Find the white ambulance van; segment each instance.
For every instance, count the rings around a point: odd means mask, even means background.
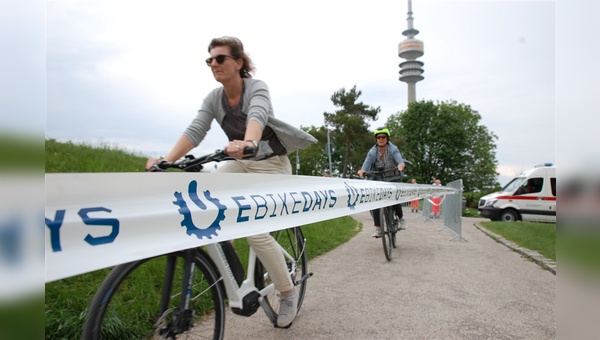
[[[508,222],[520,220],[525,221],[548,222],[556,222],[556,168],[550,162],[537,166],[524,172],[509,182],[500,192],[496,192],[482,197],[479,202],[478,207],[479,214],[494,221],[504,221]]]

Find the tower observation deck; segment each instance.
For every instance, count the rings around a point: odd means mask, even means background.
[[[407,17],[408,27],[402,34],[408,38],[398,44],[398,53],[399,57],[407,60],[399,64],[400,70],[400,76],[399,80],[407,83],[408,87],[408,102],[410,103],[416,101],[416,82],[420,81],[424,79],[423,72],[423,62],[416,60],[416,59],[424,55],[424,45],[422,41],[414,38],[419,32],[417,29],[413,28],[412,5],[412,1],[408,0],[408,19]]]

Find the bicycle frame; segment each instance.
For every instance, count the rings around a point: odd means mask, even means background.
[[[260,289],[256,287],[255,275],[257,266],[257,257],[253,249],[249,249],[247,270],[241,283],[239,285],[222,243],[213,243],[201,248],[193,248],[182,251],[185,264],[184,276],[182,282],[179,306],[179,315],[176,320],[175,329],[168,330],[167,336],[179,334],[189,329],[193,319],[193,313],[190,308],[192,286],[195,272],[194,257],[199,254],[208,258],[220,277],[214,284],[223,284],[228,301],[230,307],[235,314],[247,316],[252,315],[261,307],[272,324],[276,325],[278,315],[267,301],[265,297],[274,292],[275,288],[273,282]],[[164,317],[170,311],[168,307],[173,280],[176,257],[169,254],[161,300],[159,321],[167,323]],[[297,263],[292,255],[279,245],[281,251],[285,258],[291,262],[290,273],[296,272]],[[293,280],[295,286],[313,274],[308,272],[300,281]],[[235,261],[239,261],[238,254],[234,252]],[[305,252],[305,245],[301,251]]]
[[[274,286],[272,283],[260,291],[259,292],[255,286],[255,276],[256,260],[257,258],[252,248],[249,249],[248,263],[248,267],[241,285],[238,284],[228,261],[222,248],[219,244],[210,244],[206,246],[206,250],[209,256],[212,260],[216,268],[221,275],[222,280],[229,302],[229,307],[244,309],[243,298],[249,294],[258,291],[261,297],[266,295],[274,290]]]
[[[247,269],[242,282],[238,284],[230,263],[221,244],[217,243],[206,245],[206,252],[220,275],[224,287],[228,298],[229,307],[237,314],[249,316],[255,313],[260,305],[271,322],[275,325],[277,320],[277,315],[270,304],[265,302],[265,297],[275,291],[274,283],[270,283],[260,290],[256,286],[256,279],[257,257],[253,249],[249,247],[248,264]],[[291,264],[289,271],[290,274],[295,272],[297,268],[297,263],[293,256],[286,251],[281,245],[278,245],[284,256]],[[313,273],[309,273],[298,282],[295,279],[293,283],[295,285],[309,277]],[[305,246],[302,247],[301,252],[305,252]],[[238,256],[236,252],[234,256]]]

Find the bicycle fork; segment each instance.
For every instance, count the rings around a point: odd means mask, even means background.
[[[180,333],[189,329],[192,323],[194,311],[190,308],[190,304],[193,284],[195,266],[194,261],[195,251],[185,251],[184,262],[184,273],[181,290],[183,294],[180,298],[180,307],[176,318],[177,322],[176,327],[176,331]]]
[[[160,306],[160,315],[155,327],[159,334],[164,337],[169,338],[187,331],[191,326],[194,315],[194,311],[190,307],[191,298],[195,266],[194,260],[195,252],[192,250],[183,251],[184,259],[183,274],[179,307],[175,316],[174,320],[166,320],[171,310],[169,306],[172,296],[173,281],[177,264],[177,256],[168,255],[166,267]]]

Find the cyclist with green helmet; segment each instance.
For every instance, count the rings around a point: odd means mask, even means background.
[[[376,143],[368,152],[364,162],[360,170],[358,170],[358,176],[363,177],[366,171],[376,171],[381,168],[386,170],[396,168],[400,172],[404,170],[405,166],[404,160],[397,146],[396,146],[389,141],[390,137],[390,132],[386,127],[382,127],[375,130],[374,133],[376,139]],[[374,219],[374,223],[376,230],[371,236],[377,238],[381,237],[380,219],[378,211],[380,209],[374,209],[372,213]],[[400,222],[400,228],[405,229],[405,222],[403,218],[403,214],[401,204],[395,204],[393,208]]]

